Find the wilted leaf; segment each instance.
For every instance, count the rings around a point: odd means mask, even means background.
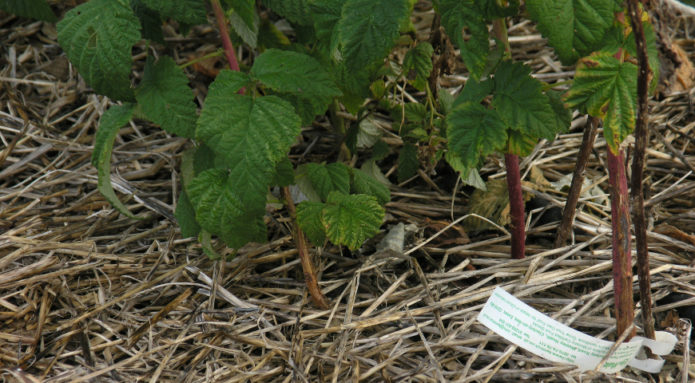
[[[114,140],[120,128],[127,124],[132,117],[135,108],[135,104],[124,104],[126,105],[112,106],[103,114],[96,134],[94,148],[92,155],[92,164],[98,169],[98,188],[102,195],[121,213],[131,218],[136,218],[121,202],[116,195],[112,187],[110,173],[111,156]]]

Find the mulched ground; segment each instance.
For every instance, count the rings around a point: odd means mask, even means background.
[[[210,261],[195,241],[182,238],[172,215],[180,186],[177,171],[181,152],[191,144],[139,120],[122,130],[114,147],[112,179],[120,197],[141,220],[127,219],[114,210],[96,190],[96,170],[90,163],[93,138],[100,117],[111,101],[91,93],[57,46],[54,26],[0,14],[1,63],[0,156],[0,373],[4,381],[31,382],[302,382],[325,381],[406,382],[567,381],[684,382],[695,377],[695,364],[684,365],[684,355],[694,350],[686,343],[667,356],[663,372],[652,375],[628,368],[617,374],[577,371],[518,349],[477,322],[475,318],[495,287],[502,287],[544,313],[587,334],[610,340],[616,338],[612,307],[610,212],[606,200],[605,141],[599,136],[586,173],[592,193],[583,196],[570,245],[554,250],[551,245],[557,223],[540,216],[563,204],[565,194],[552,184],[571,172],[581,139],[582,117],[577,115],[571,131],[550,142],[543,142],[521,163],[527,193],[547,202],[528,213],[528,258],[518,261],[509,259],[509,236],[503,225],[475,232],[470,213],[478,212],[472,189],[458,185],[446,168],[429,169],[399,186],[394,183],[383,232],[354,254],[333,246],[313,250],[322,289],[332,304],[329,310],[316,309],[308,298],[286,210],[268,212],[269,243],[246,245],[226,261]],[[652,101],[651,140],[647,164],[650,255],[657,330],[674,331],[679,318],[695,305],[695,145],[694,89],[687,81],[691,72],[683,70],[662,85],[661,95]],[[522,21],[509,28],[515,57],[533,66],[544,81],[563,81],[572,77],[571,68],[561,67],[532,25]],[[180,63],[216,50],[219,44],[213,28],[196,28],[185,38],[171,32],[166,49]],[[693,19],[662,13],[663,34],[672,39],[671,55],[694,58]],[[301,161],[308,147],[318,157],[335,148],[335,140],[320,121],[303,132],[303,139],[293,151],[293,160]],[[375,251],[376,244],[399,223],[405,224],[405,252],[399,256]],[[504,179],[503,160],[493,155],[480,173],[488,180]],[[200,99],[209,80],[202,67],[188,72]],[[467,77],[462,73],[442,77],[441,83],[456,93]],[[395,182],[393,154],[380,164],[384,172]],[[424,7],[418,25],[428,25],[432,13]],[[383,115],[379,125],[391,131],[391,122]],[[395,134],[388,136],[394,148],[402,144]],[[223,256],[233,252],[215,243]],[[144,46],[133,51],[142,56]]]

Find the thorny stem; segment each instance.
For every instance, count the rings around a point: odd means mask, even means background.
[[[557,237],[554,246],[557,248],[564,246],[569,236],[576,212],[576,208],[583,184],[586,166],[597,134],[599,119],[590,116],[585,127],[581,146],[578,155],[571,183],[563,213],[561,223],[557,231]]]
[[[643,192],[643,174],[646,148],[648,140],[648,89],[652,74],[649,66],[643,27],[641,20],[642,12],[639,7],[638,0],[629,0],[627,3],[630,16],[630,21],[635,38],[639,72],[637,87],[638,99],[638,106],[635,130],[635,151],[632,166],[631,193],[633,218],[634,222],[637,253],[637,269],[639,280],[640,297],[642,309],[642,317],[645,334],[649,339],[655,339],[654,319],[652,313],[652,305],[649,266],[649,261]]]
[[[309,253],[307,243],[304,234],[297,224],[296,217],[296,209],[288,187],[282,187],[283,195],[286,201],[287,207],[293,222],[293,235],[298,251],[304,274],[306,286],[315,305],[323,309],[329,308],[329,303],[321,291],[318,285],[318,281],[311,257]]]
[[[212,7],[215,15],[217,24],[220,32],[225,53],[227,59],[230,67],[234,71],[239,71],[239,66],[234,49],[233,45],[230,38],[224,13],[219,0],[211,0]]]

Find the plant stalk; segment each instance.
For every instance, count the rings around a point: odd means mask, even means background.
[[[517,259],[525,258],[525,219],[524,204],[520,179],[519,158],[516,154],[505,153],[506,174],[507,184],[509,195],[511,223],[511,250],[512,258]]]
[[[591,116],[589,116],[584,130],[581,147],[577,158],[572,180],[563,212],[562,220],[558,229],[556,240],[554,246],[557,248],[564,246],[570,233],[576,212],[576,208],[583,184],[585,170],[598,130],[599,119]]]
[[[621,334],[634,322],[634,304],[633,300],[631,242],[631,228],[629,202],[629,196],[627,188],[626,170],[623,150],[618,147],[616,154],[608,146],[607,151],[607,162],[608,166],[611,202],[612,251],[615,311],[617,326],[617,333]],[[624,60],[624,50],[619,48],[614,57],[621,61]],[[624,24],[624,13],[620,12],[615,14],[618,22]],[[627,338],[628,342],[634,335],[634,329]]]
[[[287,208],[293,221],[293,233],[294,241],[297,247],[304,274],[306,286],[315,305],[323,309],[328,309],[329,305],[328,301],[322,293],[318,284],[318,279],[308,250],[308,246],[303,231],[300,229],[296,219],[296,208],[293,201],[288,187],[283,187],[282,192],[287,204]]]
[[[506,177],[510,206],[511,228],[511,254],[513,259],[520,259],[525,257],[525,219],[524,204],[521,185],[521,178],[519,166],[519,159],[518,155],[507,152],[505,155]],[[508,38],[506,23],[504,18],[493,19],[493,32],[499,43],[503,44],[505,51],[505,57],[511,58],[511,50]]]
[[[648,93],[649,83],[653,75],[649,65],[644,33],[641,19],[642,13],[637,0],[627,0],[630,17],[630,21],[635,38],[639,72],[637,82],[638,99],[637,104],[637,114],[635,130],[635,151],[632,163],[631,194],[637,253],[637,270],[639,278],[639,284],[643,326],[645,334],[649,339],[655,339],[654,319],[652,313],[652,305],[649,266],[649,260],[644,203],[644,173],[643,175],[646,148],[648,140]]]
[[[211,0],[212,7],[215,15],[216,20],[220,33],[226,57],[230,67],[234,71],[239,71],[240,68],[236,56],[233,45],[229,36],[229,32],[227,26],[227,22],[219,0]]]
[[[613,269],[614,295],[617,324],[617,333],[621,334],[634,322],[634,312],[632,278],[631,239],[629,202],[623,150],[619,149],[617,155],[608,148],[607,153],[611,203],[611,223],[612,227]],[[627,340],[634,336],[634,330]]]

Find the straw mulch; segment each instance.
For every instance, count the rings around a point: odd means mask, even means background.
[[[688,340],[667,357],[662,373],[651,375],[628,368],[618,374],[580,373],[569,366],[552,363],[511,345],[475,320],[491,291],[499,285],[539,310],[583,332],[606,339],[615,339],[611,274],[611,240],[603,139],[599,138],[586,175],[596,194],[583,198],[570,245],[554,250],[551,245],[557,223],[536,219],[563,204],[564,194],[531,174],[540,174],[551,183],[572,172],[581,137],[582,117],[575,119],[574,129],[551,142],[542,142],[522,164],[528,194],[550,202],[528,213],[528,258],[509,260],[509,235],[503,227],[476,232],[467,229],[472,189],[458,185],[445,168],[430,169],[402,185],[394,185],[382,234],[352,254],[333,246],[313,250],[322,288],[332,305],[327,311],[315,308],[308,297],[285,209],[268,211],[269,243],[247,245],[235,254],[216,243],[227,261],[210,261],[193,239],[182,239],[172,214],[180,185],[177,171],[180,153],[190,144],[140,120],[123,129],[114,147],[112,178],[120,197],[141,220],[127,219],[114,210],[96,190],[96,169],[89,163],[95,128],[109,101],[90,92],[57,46],[54,26],[0,15],[0,37],[2,41],[0,139],[0,375],[5,382],[303,382],[326,381],[404,382],[563,381],[679,382],[695,378]],[[695,304],[695,173],[693,90],[687,87],[652,101],[652,135],[647,167],[650,255],[657,330],[677,331],[678,317]],[[547,81],[563,81],[573,74],[557,62],[532,25],[523,23],[511,27],[513,49]],[[188,38],[175,37],[172,54],[181,61],[193,54],[218,49],[215,30],[197,27]],[[311,156],[323,157],[336,143],[321,123],[307,129],[292,156],[298,162],[316,137]],[[693,58],[692,22],[674,16],[666,33]],[[376,244],[398,223],[406,224],[404,253],[375,251]],[[481,172],[487,179],[504,178],[502,159],[493,156]],[[443,76],[442,83],[456,91],[464,76]],[[202,95],[207,78],[190,71],[192,83]],[[382,164],[385,174],[393,174],[393,155]],[[399,146],[399,139],[392,135],[389,142]]]

